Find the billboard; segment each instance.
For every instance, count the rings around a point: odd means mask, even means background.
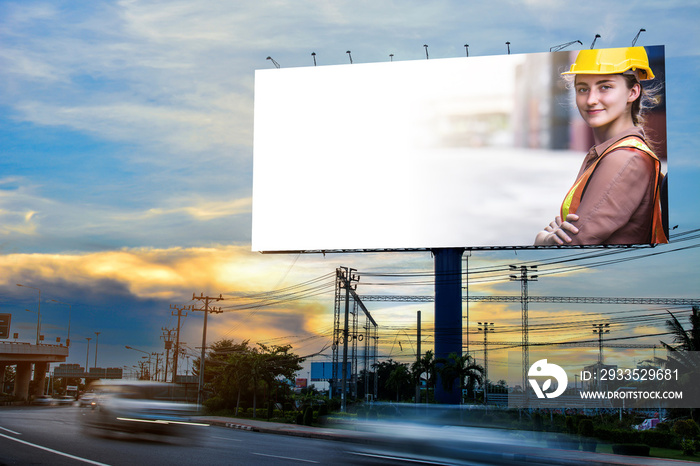
[[[564,52],[260,70],[255,75],[252,250],[264,252],[415,250],[438,248],[493,248],[532,247],[539,236],[561,211],[562,203],[576,181],[586,154],[598,137],[579,109],[572,84],[560,74],[569,70],[579,52]],[[666,172],[666,143],[663,46],[644,47],[656,78],[649,82],[655,86],[659,101],[646,119],[644,130],[660,162],[652,169]],[[660,241],[621,234],[586,238],[573,245],[647,244]],[[645,203],[660,203],[660,194],[643,194]],[[648,184],[660,192],[660,177]],[[585,227],[573,237],[584,238]]]
[[[2,313],[4,314],[0,314],[0,339],[5,339],[9,338],[11,318],[11,314],[7,313]]]
[[[333,363],[329,362],[311,362],[311,370],[310,377],[311,381],[328,381],[333,379]],[[345,366],[346,370],[346,376],[349,380],[352,376],[352,365],[348,362]],[[337,377],[342,378],[342,370],[341,372],[342,363],[337,363]]]

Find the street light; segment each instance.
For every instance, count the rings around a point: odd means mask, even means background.
[[[150,379],[150,372],[151,358],[151,354],[145,351],[131,347],[132,346],[125,346],[126,349],[128,349],[144,353],[145,355],[146,353],[149,363],[149,381]],[[144,359],[146,359],[146,357],[141,357]]]
[[[95,355],[94,363],[96,365],[93,367],[97,368],[97,362],[98,342],[99,334],[102,332],[94,332],[96,335]]]
[[[38,288],[33,287],[21,284],[17,284],[17,286],[22,287],[24,287],[32,289],[37,290],[39,294],[38,309],[37,329],[36,340],[36,345],[39,345],[40,339],[40,333],[41,317],[40,312],[41,294],[41,290]]]
[[[70,345],[70,330],[71,322],[72,306],[70,303],[66,303],[53,299],[49,301],[61,304],[68,305],[69,307],[69,316],[68,329],[66,342],[66,346],[69,347]]]

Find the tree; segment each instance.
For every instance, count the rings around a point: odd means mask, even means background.
[[[428,350],[417,362],[414,362],[411,369],[417,385],[419,383],[424,373],[425,377],[427,392],[429,393],[431,388],[434,388],[435,381],[437,376],[437,362],[434,356],[434,352],[432,350]],[[426,393],[426,403],[429,398]]]
[[[276,381],[281,378],[293,380],[296,372],[302,369],[301,363],[304,359],[290,352],[291,345],[278,346],[280,345],[267,346],[258,342],[258,348],[251,360],[251,373],[253,378],[254,400],[254,410],[255,408],[256,390],[258,386],[258,382],[262,381],[265,386],[267,399],[269,400],[271,391]]]
[[[665,368],[674,371],[678,376],[678,380],[672,379],[665,384],[667,389],[682,389],[684,398],[693,399],[700,397],[700,388],[697,383],[700,378],[700,361],[699,357],[700,343],[700,307],[693,305],[689,321],[691,329],[687,331],[672,312],[668,311],[671,317],[666,322],[666,327],[673,336],[674,346],[661,341],[662,346],[668,351],[666,360],[657,358],[657,362],[663,364]],[[691,417],[696,420],[700,412],[697,408],[691,408]]]
[[[687,351],[698,351],[700,342],[700,307],[693,306],[689,320],[691,327],[690,331],[686,331],[682,324],[678,320],[673,313],[667,311],[671,317],[666,323],[666,328],[670,331],[673,336],[673,341],[678,345],[672,346],[662,341],[661,343],[666,349],[672,353]]]
[[[375,369],[376,377],[377,375],[378,398],[384,400],[396,398],[393,384],[390,386],[388,382],[395,369],[402,364],[391,359],[376,364]],[[404,387],[407,389],[411,387]]]
[[[293,379],[296,372],[300,370],[303,359],[290,351],[292,346],[269,346],[258,343],[256,347],[249,346],[248,340],[236,344],[231,340],[220,340],[213,344],[207,356],[205,367],[205,382],[211,389],[219,405],[224,408],[232,408],[234,396],[236,415],[239,408],[242,394],[247,393],[253,397],[254,418],[256,416],[257,396],[261,388],[265,388],[265,393],[269,399],[270,392],[275,385],[279,383],[279,379]]]
[[[412,377],[406,364],[398,364],[394,369],[389,376],[387,382],[387,386],[396,390],[396,401],[399,402],[400,400],[400,392],[403,387],[410,385]]]
[[[251,349],[247,340],[235,344],[233,340],[223,339],[212,344],[211,350],[207,355],[205,363],[205,384],[211,387],[212,392],[221,402],[224,408],[232,408],[231,401],[236,396],[236,415],[240,404],[241,393],[247,383],[248,371],[246,364],[246,355]]]
[[[476,383],[481,383],[483,379],[484,368],[475,362],[471,355],[460,355],[456,353],[450,353],[447,359],[443,361],[440,370],[443,387],[446,391],[451,391],[456,380],[460,385],[460,394],[466,385],[469,392],[474,390]]]

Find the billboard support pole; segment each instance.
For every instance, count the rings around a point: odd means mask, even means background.
[[[416,366],[419,367],[421,359],[422,354],[421,347],[421,312],[419,309],[417,312],[417,347],[416,362]],[[421,384],[420,375],[416,376],[415,399],[416,404],[420,403],[421,395]]]
[[[463,248],[439,248],[432,250],[434,258],[435,281],[435,360],[447,359],[450,354],[454,353],[461,356],[462,352],[462,282],[461,273]],[[459,384],[453,384],[453,389],[447,392],[444,388],[439,374],[435,386],[435,398],[438,403],[458,404],[460,400]]]

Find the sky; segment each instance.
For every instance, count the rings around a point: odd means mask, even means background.
[[[177,324],[170,307],[194,304],[192,295],[224,296],[223,313],[210,315],[207,342],[228,338],[292,346],[302,356],[322,351],[313,361],[329,361],[333,312],[334,273],[337,266],[353,267],[361,273],[358,295],[432,295],[431,277],[392,277],[388,274],[433,271],[430,252],[266,255],[251,251],[254,70],[273,68],[271,57],[283,68],[313,66],[312,51],[319,66],[348,64],[348,49],[355,63],[425,59],[425,44],[433,59],[465,56],[486,56],[510,53],[548,52],[551,47],[578,39],[588,48],[597,33],[596,47],[628,47],[641,27],[637,45],[666,45],[667,109],[671,225],[678,225],[670,245],[612,255],[626,260],[597,266],[601,258],[578,259],[579,269],[564,269],[565,264],[543,265],[579,251],[474,251],[468,261],[473,278],[469,293],[517,295],[520,284],[507,280],[507,264],[542,264],[540,280],[530,285],[531,294],[546,296],[587,296],[700,298],[699,243],[691,232],[700,228],[698,217],[700,159],[697,154],[700,55],[700,5],[682,1],[642,1],[617,4],[597,0],[576,4],[547,0],[477,2],[237,1],[1,1],[0,6],[0,285],[0,313],[12,313],[12,330],[21,342],[34,342],[40,289],[42,329],[47,341],[65,340],[70,322],[70,363],[93,366],[98,337],[97,366],[133,368],[142,355],[124,347],[163,353],[163,330]],[[530,337],[545,340],[559,336],[550,323],[582,319],[578,333],[565,334],[572,339],[590,339],[590,323],[627,315],[658,314],[645,325],[629,320],[613,328],[619,337],[655,332],[663,325],[665,309],[677,311],[685,323],[688,307],[651,306],[551,305],[530,306],[530,324],[541,322],[545,330]],[[367,305],[381,327],[381,355],[408,362],[412,357],[416,309],[422,311],[429,346],[432,303],[373,303]],[[493,319],[500,341],[519,341],[519,304],[471,304],[470,341],[484,337],[473,330],[478,319]],[[190,312],[184,321],[181,338],[194,356],[202,338],[202,312]],[[340,211],[328,213],[328,220],[346,228]],[[273,304],[260,305],[275,290]],[[488,279],[487,268],[502,270]],[[644,339],[658,345],[659,336]]]

